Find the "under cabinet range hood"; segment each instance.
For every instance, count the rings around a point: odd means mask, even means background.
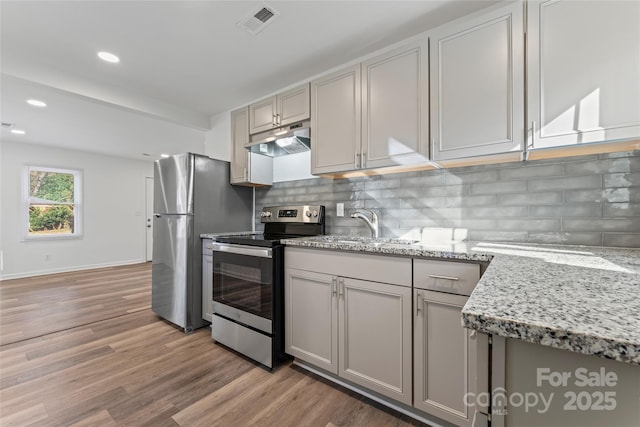
[[[310,121],[306,120],[290,125],[277,128],[256,134],[250,136],[250,142],[244,147],[255,153],[275,157],[291,154],[295,154],[308,151],[310,150]]]

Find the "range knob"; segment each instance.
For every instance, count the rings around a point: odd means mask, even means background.
[[[312,216],[315,217],[313,218],[318,217],[318,211],[313,210],[315,211],[312,212]]]
[[[311,217],[312,215],[311,211],[306,211],[305,213],[307,217]]]
[[[272,217],[270,216],[272,215],[270,211],[264,211],[262,212],[261,213],[261,217],[266,218]]]

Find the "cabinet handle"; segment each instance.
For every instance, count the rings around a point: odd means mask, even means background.
[[[421,312],[422,300],[423,300],[422,293],[423,292],[417,292],[416,305],[416,315],[419,316]]]
[[[355,153],[355,168],[360,168],[360,153]]]
[[[443,279],[455,281],[457,281],[460,279],[457,277],[446,276],[438,275],[428,275],[428,277],[436,279]]]
[[[336,297],[337,293],[337,279],[338,278],[334,277],[332,279],[332,296],[335,297]]]
[[[366,164],[367,154],[366,152],[362,152],[361,158],[362,162],[362,167],[365,168],[366,168]]]
[[[245,166],[243,174],[244,178],[244,181],[248,181],[248,170]]]
[[[281,123],[281,119],[280,114],[276,114],[276,121],[277,125],[280,125]]]
[[[536,122],[532,120],[531,125],[531,137],[529,147],[532,148],[534,147],[535,135],[535,126]]]
[[[272,116],[272,124],[273,126],[277,126],[277,121],[276,116],[274,113]]]
[[[339,279],[339,296],[344,298],[344,279],[340,278],[342,279]]]

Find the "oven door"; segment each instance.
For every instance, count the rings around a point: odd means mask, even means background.
[[[213,310],[214,314],[259,330],[268,334],[272,334],[273,270],[272,249],[242,245],[213,243]]]

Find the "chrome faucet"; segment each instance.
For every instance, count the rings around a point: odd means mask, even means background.
[[[351,214],[351,218],[355,218],[362,219],[366,223],[370,230],[373,238],[379,238],[379,228],[378,217],[376,213],[369,210],[363,209],[355,212]],[[371,214],[371,221],[366,215],[362,212],[366,212]]]

